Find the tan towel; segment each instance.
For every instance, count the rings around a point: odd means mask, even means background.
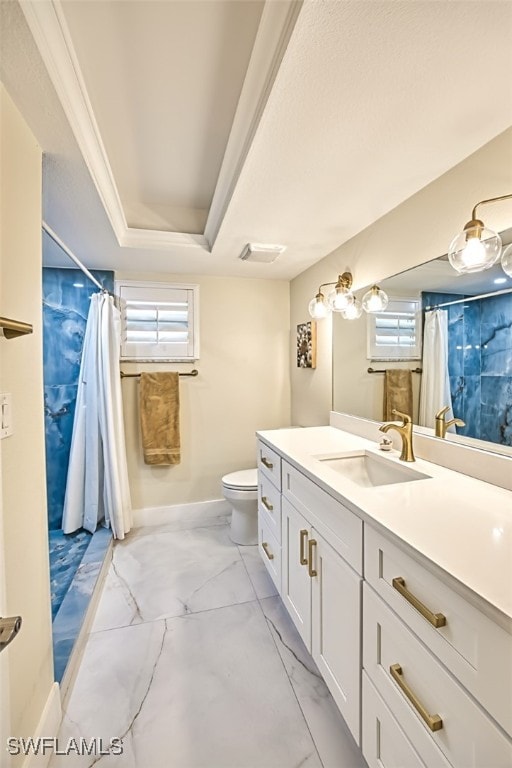
[[[385,371],[384,388],[384,400],[383,417],[385,421],[394,420],[398,418],[392,414],[392,410],[395,409],[412,417],[413,398],[412,393],[412,375],[410,370],[406,369],[389,369]]]
[[[170,465],[180,463],[179,385],[179,374],[175,372],[169,373],[142,373],[140,379],[139,401],[144,462],[150,465]]]

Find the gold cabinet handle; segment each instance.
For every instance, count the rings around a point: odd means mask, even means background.
[[[273,511],[274,507],[273,506],[268,500],[266,496],[262,496],[261,499],[262,503],[268,511]]]
[[[274,465],[265,457],[261,457],[261,461],[268,469],[272,470]]]
[[[317,576],[317,571],[313,567],[313,550],[317,545],[317,540],[311,539],[308,544],[308,561],[309,559],[308,570],[309,576],[312,578]]]
[[[305,547],[308,537],[308,530],[302,529],[300,532],[300,565],[308,565],[308,560],[305,555]]]
[[[262,547],[268,559],[270,560],[274,559],[274,554],[271,553],[268,548],[268,543],[264,542],[262,542]]]
[[[445,616],[441,613],[434,613],[431,611],[417,598],[406,588],[405,580],[401,577],[395,577],[392,581],[392,586],[425,618],[436,628],[439,628],[445,626],[447,622]]]
[[[440,716],[436,714],[434,715],[429,714],[417,697],[407,684],[403,678],[403,672],[400,664],[397,663],[390,666],[390,670],[391,676],[427,725],[431,731],[437,731],[443,728],[443,722]]]

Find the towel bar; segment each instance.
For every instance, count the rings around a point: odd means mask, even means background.
[[[191,372],[179,373],[179,377],[196,377],[199,373],[197,369],[193,369]],[[120,375],[122,379],[123,378],[140,378],[141,373],[125,373],[121,371]]]
[[[387,369],[374,369],[370,366],[367,370],[367,372],[371,374],[374,373],[385,373]],[[422,373],[422,369],[418,367],[414,369],[410,369],[411,373],[415,373],[420,374]],[[410,370],[408,369],[403,369],[406,370]]]
[[[0,329],[3,329],[5,338],[9,339],[17,337],[21,335],[29,334],[33,332],[33,328],[31,324],[26,323],[6,318],[0,316]]]

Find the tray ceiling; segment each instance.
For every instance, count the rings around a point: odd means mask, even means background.
[[[46,152],[45,219],[89,266],[133,270],[292,278],[468,156],[512,124],[512,3],[505,1],[436,2],[417,0],[266,2],[174,2],[131,1],[61,2],[25,0],[21,6],[40,53],[31,48],[17,3],[2,3],[2,13],[11,19],[1,74]],[[238,256],[247,242],[280,243],[287,248],[271,265],[240,263]],[[67,149],[59,153],[58,136]]]

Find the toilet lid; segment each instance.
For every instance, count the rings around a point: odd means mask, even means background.
[[[222,480],[223,485],[235,489],[242,489],[253,490],[257,489],[257,468],[239,471],[228,474],[223,477]]]

